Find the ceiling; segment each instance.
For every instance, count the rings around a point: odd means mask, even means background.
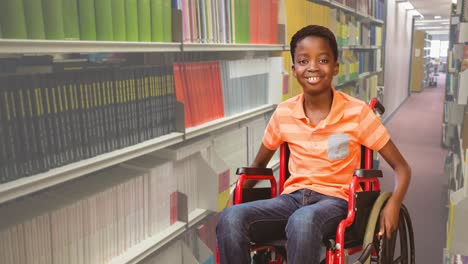
[[[423,15],[425,19],[433,19],[435,15],[436,16],[442,16],[442,18],[448,19],[450,14],[450,7],[452,3],[452,0],[409,0],[409,1],[417,11]]]
[[[419,30],[423,30],[430,34],[435,35],[441,35],[448,34],[449,28],[450,15],[450,11],[452,0],[395,0],[401,4],[407,5],[406,9],[410,10],[413,8],[418,12],[413,12],[415,13],[419,12],[423,17],[415,17],[415,29]]]

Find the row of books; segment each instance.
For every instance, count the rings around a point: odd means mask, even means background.
[[[330,29],[335,33],[338,45],[340,46],[355,45],[373,45],[382,46],[382,27],[374,25],[375,24],[362,23],[358,17],[354,15],[345,12],[341,10],[332,8],[330,11]]]
[[[188,221],[188,216],[198,208],[218,212],[217,199],[219,192],[218,177],[229,177],[229,173],[217,175],[215,171],[226,171],[225,165],[213,164],[221,160],[208,160],[202,157],[200,152],[195,152],[179,161],[165,160],[158,158],[158,154],[143,156],[59,186],[55,188],[35,194],[4,204],[0,208],[0,214],[9,216],[0,219],[0,263],[107,263],[114,258],[124,253],[134,246],[165,231],[178,221]],[[200,227],[196,230],[203,242],[209,244],[211,255],[215,246],[214,229],[215,221],[210,224]],[[173,196],[189,197],[182,200]],[[209,163],[218,167],[214,169]],[[216,155],[212,153],[207,156]]]
[[[74,71],[33,75],[17,75],[0,78],[0,97],[2,101],[0,115],[0,182],[10,181],[101,154],[167,134],[175,130],[175,92],[171,66],[111,69],[87,71]]]
[[[282,65],[282,61],[275,58],[251,59],[228,61],[194,62],[188,63],[174,63],[174,76],[177,100],[184,103],[185,107],[185,127],[191,127],[219,118],[232,115],[270,103],[270,96],[269,91],[273,89],[270,81],[278,75],[281,70]]]
[[[181,0],[178,8],[182,11],[183,42],[192,43],[264,43],[274,44],[278,42],[278,0],[206,0]]]
[[[363,14],[364,14],[368,15],[377,19],[384,20],[384,16],[385,4],[384,0],[333,0],[333,2],[336,2],[353,9]]]
[[[366,14],[372,17],[380,20],[384,20],[385,18],[385,12],[386,4],[384,0],[357,0],[357,11],[361,13]]]
[[[172,42],[172,10],[171,1],[167,0],[48,0],[39,1],[30,0],[6,0],[1,2],[0,15],[0,38],[24,39],[85,40],[167,42]]]
[[[378,49],[376,50],[362,51],[358,52],[359,60],[359,73],[371,73],[378,70],[382,68],[381,55],[381,51],[382,50]]]

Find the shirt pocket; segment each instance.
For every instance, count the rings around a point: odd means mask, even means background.
[[[331,160],[336,160],[346,158],[349,154],[349,141],[350,143],[349,136],[346,134],[335,134],[328,137],[328,158]]]

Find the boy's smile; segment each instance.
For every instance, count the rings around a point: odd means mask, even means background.
[[[312,36],[308,36],[297,43],[294,60],[294,64],[292,68],[294,75],[303,88],[305,93],[312,95],[319,94],[330,89],[333,76],[338,73],[339,66],[335,59],[331,48],[327,40],[321,37]]]

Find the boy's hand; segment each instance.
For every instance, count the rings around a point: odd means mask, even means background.
[[[392,232],[395,231],[398,226],[399,218],[399,214],[401,205],[390,198],[387,203],[384,207],[380,215],[380,227],[379,234],[377,235],[382,236],[385,232],[387,240],[388,239],[392,238],[391,237]]]

